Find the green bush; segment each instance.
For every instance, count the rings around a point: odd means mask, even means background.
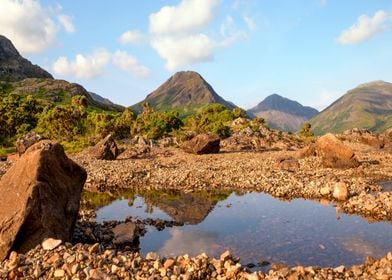
[[[141,135],[149,139],[157,139],[168,135],[175,130],[178,130],[183,124],[179,117],[179,113],[174,111],[161,112],[157,112],[152,109],[148,103],[144,103],[143,106],[143,113],[139,114],[134,122],[131,130],[131,134]]]
[[[186,130],[194,131],[196,133],[200,133],[211,132],[223,138],[229,137],[231,135],[231,131],[227,123],[232,121],[235,117],[233,113],[227,109],[224,105],[220,104],[212,104],[203,108],[200,112],[193,116],[186,118],[184,122]]]
[[[0,144],[5,145],[10,145],[17,137],[22,135],[26,133],[32,129],[37,125],[39,113],[42,111],[42,107],[34,97],[30,95],[22,98],[20,95],[10,94],[0,99]]]
[[[311,124],[309,122],[305,122],[302,127],[299,133],[301,137],[305,138],[309,138],[314,136],[314,135],[311,131]]]
[[[80,136],[85,134],[86,130],[86,122],[87,118],[86,107],[78,105],[79,96],[74,96],[72,99],[71,105],[60,105],[53,107],[45,107],[44,111],[40,114],[37,128],[37,132],[46,137],[60,141],[72,141],[76,136]]]

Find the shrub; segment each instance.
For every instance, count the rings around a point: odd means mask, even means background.
[[[187,130],[193,131],[196,133],[212,132],[220,137],[225,138],[230,136],[231,132],[230,127],[226,124],[232,121],[235,117],[233,113],[227,109],[224,105],[220,104],[212,104],[205,107],[198,113],[185,119],[185,126]]]
[[[179,113],[174,111],[160,112],[156,112],[150,107],[148,103],[144,103],[143,106],[143,113],[139,114],[134,122],[131,130],[131,134],[142,135],[149,139],[157,139],[168,135],[175,130],[179,129],[183,124],[179,117]]]

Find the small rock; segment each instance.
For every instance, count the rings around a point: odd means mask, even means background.
[[[230,259],[231,257],[231,255],[229,251],[228,250],[226,251],[225,252],[221,254],[220,259],[223,263],[224,262]]]
[[[62,269],[57,269],[56,271],[55,269],[54,276],[56,278],[63,278],[65,275],[65,271]]]
[[[320,190],[320,194],[324,196],[329,195],[331,191],[329,187],[330,186],[324,186],[326,187],[322,187]]]
[[[50,238],[48,238],[44,240],[41,245],[44,250],[49,250],[49,251],[54,249],[58,247],[62,242],[62,240],[58,239]]]
[[[100,244],[98,243],[96,243],[93,245],[88,249],[89,253],[90,254],[95,253],[99,251],[99,248]]]
[[[175,263],[175,260],[171,259],[167,259],[164,264],[164,268],[167,269],[171,268]]]
[[[345,271],[345,267],[343,265],[335,268],[334,267],[334,271],[339,273],[343,273]]]
[[[343,182],[337,182],[335,186],[333,192],[333,196],[335,199],[343,201],[347,199],[348,197],[348,192],[347,185]]]
[[[157,253],[155,252],[149,252],[148,254],[147,252],[146,259],[147,260],[157,260],[159,257]]]
[[[137,236],[136,225],[132,222],[125,222],[127,223],[120,224],[113,228],[114,239],[113,242],[115,244],[121,244],[132,243]]]
[[[81,266],[77,263],[73,265],[71,269],[71,273],[74,275],[79,271],[80,267]]]

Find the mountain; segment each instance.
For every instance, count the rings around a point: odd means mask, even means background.
[[[22,57],[9,39],[1,35],[0,36],[0,80],[13,81],[17,81],[22,80],[26,78],[53,78],[52,75],[37,65],[33,65],[30,61]]]
[[[247,111],[250,116],[255,116],[264,118],[269,126],[272,128],[281,130],[285,131],[296,132],[301,128],[302,124],[313,117],[318,114],[317,110],[308,106],[304,106],[297,102],[283,97],[277,94],[272,94],[264,99],[263,101],[256,106]]]
[[[206,82],[200,74],[192,71],[184,71],[182,72],[178,72],[171,77],[163,84],[150,94],[142,101],[132,106],[131,109],[137,112],[141,112],[143,103],[148,102],[155,110],[170,110],[175,109],[185,115],[193,112],[197,109],[208,104],[217,103],[225,105],[228,109],[232,109],[236,107],[234,104],[225,100],[217,94],[213,88]]]
[[[96,101],[85,88],[78,84],[68,82],[63,80],[36,78],[29,78],[21,81],[12,82],[0,81],[0,98],[9,94],[15,94],[23,96],[31,95],[39,99],[44,103],[51,104],[69,104],[72,97],[76,95],[81,95],[86,97],[88,106],[103,110],[117,111],[119,112],[124,110],[124,107],[112,103],[108,104],[104,102]]]
[[[312,129],[315,134],[323,134],[327,132],[339,133],[352,128],[363,128],[378,133],[382,132],[391,127],[392,127],[392,83],[381,81],[376,81],[363,84],[349,91],[344,95],[333,103],[314,118],[311,121]]]
[[[110,105],[117,105],[111,101],[110,100],[99,95],[93,92],[88,92],[88,93],[93,99],[94,100],[103,104]],[[118,104],[117,106],[119,106]]]

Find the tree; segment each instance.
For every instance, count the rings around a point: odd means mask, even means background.
[[[311,124],[309,122],[305,122],[302,127],[299,133],[302,137],[308,138],[309,137],[313,137],[314,135],[311,131]]]

